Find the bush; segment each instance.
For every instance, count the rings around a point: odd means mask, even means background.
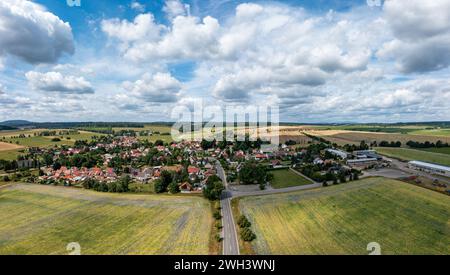
[[[247,228],[251,227],[251,222],[243,215],[241,215],[238,219],[237,224],[238,222],[238,225],[242,228]]]
[[[62,140],[59,138],[54,138],[50,140],[53,142],[59,142]]]
[[[3,179],[4,182],[10,182],[11,181],[9,177],[8,176],[4,176]]]
[[[250,228],[243,228],[240,233],[242,240],[247,241],[245,242],[250,242],[256,239],[256,235],[254,234]]]
[[[223,241],[223,239],[220,234],[216,234],[215,239],[217,239],[215,240],[219,242]]]
[[[169,184],[168,188],[170,193],[172,194],[176,194],[181,192],[180,188],[177,182],[173,181],[173,182]]]
[[[223,226],[221,222],[222,221],[217,221],[215,225],[216,228],[220,230],[221,228],[222,230]]]
[[[221,211],[216,211],[213,213],[213,217],[217,220],[220,220],[222,217],[221,213],[219,212]]]

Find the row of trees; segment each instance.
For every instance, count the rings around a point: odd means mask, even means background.
[[[414,148],[440,148],[449,147],[449,145],[448,143],[444,143],[440,140],[439,140],[435,143],[427,141],[423,143],[414,141],[408,141],[407,144],[409,147]]]
[[[378,146],[383,147],[395,147],[393,148],[397,147],[398,148],[402,146],[402,143],[399,141],[396,142],[392,141],[391,142],[385,141],[381,141],[378,145]]]
[[[120,193],[124,193],[129,192],[129,186],[131,182],[131,178],[129,176],[125,176],[121,178],[120,177],[119,181],[107,183],[105,182],[101,182],[95,179],[89,179],[83,182],[82,186],[86,189],[91,189],[100,192]]]
[[[256,239],[256,235],[251,229],[251,223],[247,218],[245,215],[241,215],[238,219],[237,224],[239,225],[240,229],[240,235],[242,239],[243,240],[249,242],[250,242]]]

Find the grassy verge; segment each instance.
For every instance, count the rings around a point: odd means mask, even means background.
[[[241,230],[238,224],[235,224],[237,232],[237,238],[238,236],[240,254],[243,255],[256,255],[251,243],[243,241],[240,236],[240,232]],[[235,223],[237,222],[239,217],[241,213],[239,208],[240,198],[236,198],[231,201],[231,205],[233,216]]]
[[[209,242],[209,254],[212,255],[221,255],[223,251],[222,249],[223,241],[217,241],[216,236],[221,234],[221,228],[217,228],[216,225],[217,222],[221,222],[214,219],[212,219],[211,228],[211,232]],[[211,214],[218,210],[216,204],[216,202],[210,202],[210,204]]]

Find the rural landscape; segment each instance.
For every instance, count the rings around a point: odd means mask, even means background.
[[[341,0],[337,1],[289,0],[1,0],[0,13],[0,255],[146,255],[145,266],[163,266],[174,271],[281,271],[304,262],[285,255],[450,255],[450,0]]]
[[[3,124],[18,129],[1,131],[0,233],[1,243],[0,254],[68,254],[67,245],[76,240],[85,254],[167,254],[171,255],[200,254],[226,255],[243,254],[295,254],[368,254],[367,245],[372,242],[380,244],[383,254],[449,254],[450,180],[448,166],[450,162],[448,124],[386,125],[282,125],[279,130],[281,143],[276,152],[264,152],[263,141],[196,142],[190,141],[175,142],[171,140],[169,125],[143,124],[127,125],[86,123],[68,124],[64,129],[56,123],[41,129],[39,124],[25,121],[10,121]],[[413,166],[412,160],[448,167],[445,172]]]

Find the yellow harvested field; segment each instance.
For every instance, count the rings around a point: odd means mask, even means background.
[[[70,242],[79,242],[82,255],[104,255],[142,254],[151,255],[208,254],[212,224],[210,203],[201,197],[111,194],[64,187],[19,184],[0,189],[0,255],[30,254],[49,255],[70,253],[65,249]]]
[[[241,198],[238,202],[239,211],[248,217],[252,224],[252,228],[257,236],[256,240],[252,242],[253,251],[258,254],[287,254],[291,255],[304,254],[368,254],[367,245],[372,242],[380,243],[382,254],[450,254],[450,197],[430,190],[398,181],[382,178],[371,178],[363,180],[319,189],[275,195]]]
[[[16,144],[14,144],[2,142],[0,142],[0,151],[9,151],[23,148],[24,147]]]
[[[395,133],[387,133],[365,132],[356,131],[336,130],[320,130],[316,131],[308,131],[305,133],[312,135],[322,137],[328,140],[333,143],[337,143],[338,145],[351,144],[357,144],[364,140],[366,143],[370,143],[374,141],[380,142],[383,141],[393,142],[400,141],[404,145],[410,140],[418,142],[424,142],[428,141],[432,142],[436,142],[440,140],[445,143],[446,142],[450,143],[450,137],[440,136],[418,135]]]

